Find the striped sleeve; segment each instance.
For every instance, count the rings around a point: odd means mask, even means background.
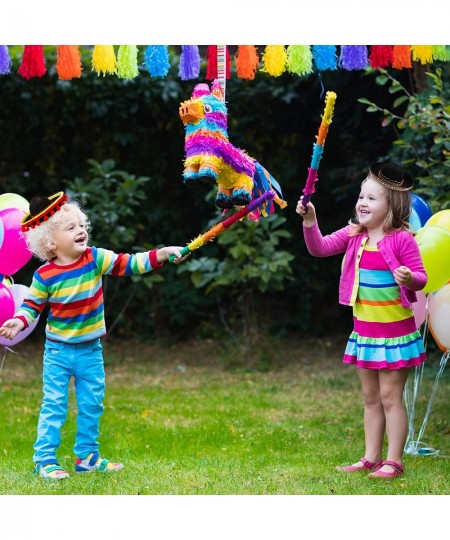
[[[157,262],[156,255],[156,250],[134,254],[117,254],[110,250],[100,248],[92,247],[92,255],[101,275],[127,276],[146,273],[151,271],[155,268],[163,266]]]
[[[29,290],[30,291],[15,315],[15,318],[19,318],[25,324],[25,328],[32,324],[35,319],[41,314],[47,304],[48,296],[48,290],[38,270],[34,274]]]

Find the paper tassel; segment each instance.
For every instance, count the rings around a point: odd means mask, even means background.
[[[289,72],[294,73],[300,76],[305,75],[312,72],[312,55],[311,51],[310,46],[306,45],[289,45],[287,49],[287,68]]]
[[[239,45],[235,56],[236,70],[237,75],[239,78],[252,80],[255,78],[255,74],[259,65],[259,59],[256,46],[250,45]]]
[[[432,63],[433,59],[431,45],[411,45],[412,59],[422,64]]]
[[[182,47],[182,52],[180,56],[179,70],[178,74],[181,80],[189,80],[198,78],[200,73],[200,57],[199,50],[198,46],[187,45]]]
[[[213,46],[209,45],[207,49],[207,65],[206,80],[213,80],[218,77],[217,60],[217,46]],[[231,73],[231,58],[228,47],[227,45],[225,54],[226,58],[226,79],[230,79]]]
[[[392,64],[393,52],[393,46],[387,45],[372,45],[370,48],[369,62],[372,68],[375,69],[385,68]]]
[[[337,70],[337,61],[336,46],[332,45],[313,45],[312,48],[313,59],[318,71],[333,70]]]
[[[449,61],[450,57],[450,53],[446,46],[444,45],[433,45],[431,46],[432,50],[432,54],[433,60],[447,62],[445,61]]]
[[[339,61],[342,68],[348,70],[356,70],[363,69],[368,66],[367,47],[364,45],[342,45],[341,48],[340,57]]]
[[[92,59],[92,69],[97,72],[98,75],[103,74],[104,77],[107,73],[111,74],[115,74],[117,69],[117,62],[115,54],[113,45],[95,45],[93,50]]]
[[[262,56],[263,66],[261,70],[263,72],[265,72],[272,76],[278,77],[286,70],[287,56],[286,48],[282,45],[268,45],[265,49]]]
[[[392,67],[398,69],[408,68],[412,68],[411,50],[409,45],[394,45],[393,52]]]
[[[72,45],[74,46],[61,45],[57,47],[57,52],[56,71],[60,80],[70,80],[74,78],[80,78],[82,70],[81,59],[81,54],[77,45]]]
[[[170,70],[169,56],[168,47],[164,45],[150,45],[146,48],[144,56],[145,56],[144,64],[146,68],[152,77],[159,77],[164,78]]]
[[[26,45],[24,48],[23,58],[20,66],[18,72],[21,76],[27,79],[30,79],[34,77],[42,77],[46,72],[45,63],[42,45]]]
[[[0,45],[0,74],[6,74],[10,73],[11,64],[11,60],[9,56],[9,53],[8,46],[4,45]]]
[[[138,50],[137,46],[133,45],[120,45],[118,50],[117,61],[117,77],[124,79],[132,79],[138,76],[139,73],[137,56],[138,58]]]

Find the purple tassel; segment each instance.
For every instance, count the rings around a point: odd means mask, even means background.
[[[152,77],[165,77],[170,69],[168,47],[163,45],[149,45],[146,49],[144,55],[145,56],[144,65],[149,72]]]
[[[341,48],[340,58],[339,61],[342,68],[348,70],[356,70],[363,69],[368,66],[368,53],[366,45],[342,45]]]
[[[4,45],[0,45],[0,74],[6,74],[10,73],[11,65],[11,61],[9,55],[8,46]]]
[[[182,80],[186,80],[195,79],[199,77],[200,69],[200,56],[198,46],[194,45],[186,45],[182,47],[182,52],[180,57],[179,70],[179,76]]]
[[[337,62],[338,58],[336,52],[336,46],[332,45],[313,45],[312,47],[313,59],[318,71],[333,70],[337,70]]]

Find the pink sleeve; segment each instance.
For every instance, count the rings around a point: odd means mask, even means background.
[[[335,255],[346,251],[350,238],[349,234],[350,230],[350,226],[347,226],[331,234],[324,237],[321,233],[317,222],[316,221],[312,227],[306,227],[303,223],[303,231],[306,245],[310,254],[319,257],[323,257]]]

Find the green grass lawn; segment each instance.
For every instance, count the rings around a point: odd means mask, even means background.
[[[0,492],[4,495],[378,495],[440,495],[449,493],[450,464],[448,435],[450,372],[446,370],[438,388],[423,439],[429,445],[441,451],[438,457],[405,455],[405,476],[390,482],[371,480],[364,474],[346,475],[335,471],[335,465],[356,461],[364,452],[363,403],[355,369],[340,362],[346,339],[278,343],[278,358],[266,372],[226,369],[222,364],[220,346],[210,341],[194,342],[166,347],[133,343],[105,343],[107,386],[100,438],[102,455],[110,459],[124,461],[125,469],[115,474],[74,475],[62,482],[44,481],[33,474],[32,456],[41,397],[41,344],[19,344],[14,349],[16,355],[8,353],[0,379]],[[75,430],[76,404],[71,389],[69,415],[62,432],[62,445],[59,452],[60,463],[73,473],[74,459],[72,451]],[[417,405],[417,421],[419,430],[429,398],[440,355],[435,352],[426,368]]]

